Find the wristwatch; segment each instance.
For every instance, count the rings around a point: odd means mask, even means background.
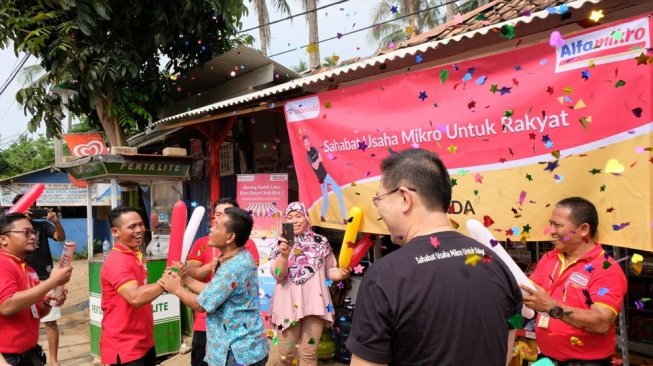
[[[548,310],[548,314],[552,317],[550,318],[558,319],[562,318],[564,314],[564,312],[562,308],[556,304],[552,308]]]

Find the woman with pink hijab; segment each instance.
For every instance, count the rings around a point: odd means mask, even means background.
[[[282,365],[292,365],[294,360],[298,357],[300,366],[317,365],[317,350],[324,326],[332,324],[334,310],[326,280],[341,281],[349,277],[351,269],[340,269],[327,239],[323,236],[313,232],[308,221],[308,213],[304,205],[298,201],[289,204],[286,210],[286,222],[293,223],[294,235],[294,244],[291,248],[285,239],[281,238],[270,254],[270,269],[276,281],[276,285],[271,306],[271,321],[278,338],[278,347]]]

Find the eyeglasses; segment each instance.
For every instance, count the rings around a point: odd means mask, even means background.
[[[25,237],[29,238],[31,236],[36,236],[36,230],[32,229],[25,229],[23,230],[13,230],[5,231],[5,232],[1,234],[4,235],[8,233],[22,233]]]
[[[399,186],[399,187],[380,195],[372,197],[372,201],[375,206],[378,206],[378,202],[382,199],[386,197],[399,191],[402,187],[403,186]],[[412,192],[417,192],[417,189],[409,187],[403,187]]]

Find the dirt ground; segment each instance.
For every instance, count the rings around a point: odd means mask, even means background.
[[[67,284],[68,292],[68,297],[62,309],[62,317],[58,322],[60,333],[60,339],[58,359],[61,366],[101,365],[90,354],[90,339],[89,296],[89,283],[88,265],[86,260],[78,260],[73,262],[74,269],[71,281]],[[170,366],[190,366],[190,353],[185,354],[178,354],[160,364]],[[42,325],[40,332],[40,338],[39,342],[48,354],[48,344],[45,330]],[[278,353],[272,345],[268,365],[278,365]],[[343,364],[335,363],[323,363],[324,366],[337,366]],[[190,339],[186,341],[190,346]]]

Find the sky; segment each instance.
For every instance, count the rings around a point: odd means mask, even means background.
[[[371,12],[378,1],[358,0],[350,0],[318,11],[319,36],[321,40],[337,36],[338,33],[343,34],[371,25]],[[272,57],[273,60],[291,68],[298,65],[301,59],[308,63],[308,55],[304,47],[308,42],[308,28],[304,16],[293,17],[292,22],[287,20],[271,25],[271,44],[268,50],[269,55],[293,50],[282,55]],[[24,115],[21,107],[15,100],[15,95],[22,85],[20,74],[0,97],[0,150],[4,149],[21,134],[26,132],[26,127],[29,117]],[[341,61],[359,56],[364,57],[372,55],[377,47],[367,39],[368,29],[336,39],[320,43],[320,55],[322,59],[333,54],[339,56]],[[11,47],[7,49],[0,49],[0,85],[4,84],[13,68],[19,62]],[[247,17],[243,19],[243,29],[251,28],[258,25],[255,12],[252,8]],[[291,14],[302,13],[301,0],[287,0],[291,8]],[[271,21],[288,17],[287,16],[276,13],[268,0]],[[256,41],[253,47],[259,49],[258,30],[247,32],[253,35]],[[334,0],[328,1],[319,1],[318,7],[339,2]],[[26,65],[37,63],[39,61],[31,56]],[[37,133],[45,133],[42,127]],[[35,133],[29,137],[37,137]]]

